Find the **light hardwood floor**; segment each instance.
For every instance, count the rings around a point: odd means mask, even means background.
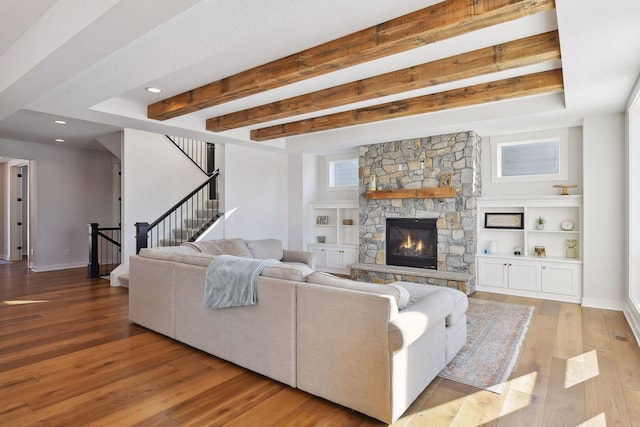
[[[85,269],[40,273],[28,272],[25,263],[0,265],[0,426],[58,425],[153,426],[191,425],[196,426],[381,426],[378,421],[261,376],[132,324],[127,320],[128,296],[126,288],[110,288],[106,280],[85,278]],[[622,313],[550,301],[477,293],[474,297],[535,306],[534,315],[517,364],[504,393],[499,395],[439,378],[433,381],[395,426],[612,426],[640,426],[640,351]]]

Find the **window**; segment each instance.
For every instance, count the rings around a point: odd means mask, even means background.
[[[344,156],[327,158],[327,169],[328,187],[334,189],[358,186],[358,157]]]
[[[568,180],[567,161],[567,145],[566,138],[557,135],[545,138],[522,140],[510,140],[503,137],[497,140],[493,137],[491,142],[492,150],[492,181],[497,182],[515,182],[561,180]]]

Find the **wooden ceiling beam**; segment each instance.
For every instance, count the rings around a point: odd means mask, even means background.
[[[553,70],[500,80],[447,91],[343,112],[259,129],[251,131],[251,139],[261,141],[286,137],[391,119],[480,104],[556,91],[563,90],[562,70]]]
[[[399,93],[509,69],[560,59],[560,48],[557,30],[550,32],[461,54],[424,64],[353,82],[256,107],[208,119],[205,126],[208,131],[218,132],[317,111],[325,109]]]
[[[446,0],[437,4],[286,57],[251,69],[172,97],[148,106],[148,118],[164,120],[278,87],[425,45],[456,36],[554,8],[554,0]]]

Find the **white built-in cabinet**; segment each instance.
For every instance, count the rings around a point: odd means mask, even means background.
[[[308,243],[308,250],[316,254],[316,269],[320,271],[348,274],[350,265],[358,262],[359,222],[359,207],[357,202],[336,201],[334,202],[312,202],[311,207],[311,216],[310,220],[312,233],[311,234],[313,241]],[[324,242],[320,242],[320,237],[324,237]]]
[[[557,196],[541,197],[486,197],[477,199],[478,215],[478,251],[476,255],[477,279],[477,290],[581,303],[582,290],[582,196]],[[522,228],[485,228],[486,213],[508,213],[523,214]],[[567,257],[567,240],[576,240],[577,258]],[[537,246],[544,246],[546,256],[538,257],[533,250]],[[536,218],[542,216],[546,221],[542,230],[536,229]],[[562,229],[561,224],[567,221],[573,223],[573,230]],[[521,255],[515,255],[515,248],[520,248]]]

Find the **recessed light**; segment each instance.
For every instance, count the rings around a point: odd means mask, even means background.
[[[63,139],[58,138],[54,140],[55,142],[59,143],[63,143],[66,141]]]
[[[67,123],[67,122],[63,120],[55,120],[53,121],[55,124],[66,125]]]
[[[153,87],[147,87],[144,89],[151,93],[161,93],[162,91],[161,89]]]

